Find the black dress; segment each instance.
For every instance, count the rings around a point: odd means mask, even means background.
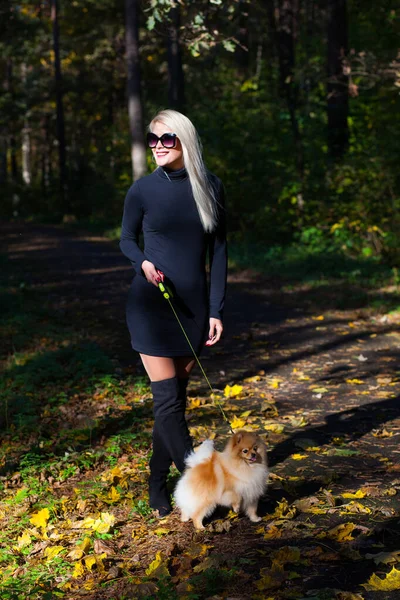
[[[135,273],[128,295],[127,308],[127,321],[133,349],[144,354],[163,357],[190,356],[191,350],[167,301],[156,286],[147,282],[141,267],[143,260],[149,260],[166,275],[166,281],[174,295],[172,302],[196,352],[200,352],[208,335],[209,317],[222,318],[226,286],[227,262],[224,193],[221,181],[209,172],[209,178],[216,192],[218,215],[218,226],[212,234],[204,233],[186,170],[172,171],[159,167],[151,174],[135,182],[129,190],[125,200],[120,247],[123,253],[132,263]],[[210,263],[210,283],[208,289],[206,271],[206,259],[208,252]],[[143,231],[144,247],[143,252],[138,244],[140,231]]]

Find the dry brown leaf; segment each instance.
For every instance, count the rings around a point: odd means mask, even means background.
[[[373,560],[376,564],[384,563],[382,564],[387,564],[400,562],[400,551],[394,551],[390,552],[382,552],[375,554],[365,554],[365,558]]]
[[[295,563],[299,561],[301,557],[300,548],[293,546],[283,546],[277,550],[273,551],[270,556],[272,561],[281,565],[285,565],[287,563]]]
[[[311,497],[301,499],[294,502],[294,504],[299,511],[302,512],[313,512],[311,509],[320,503],[319,499],[315,496],[311,496]]]
[[[115,554],[115,549],[104,541],[100,539],[96,539],[94,542],[94,552],[96,555],[103,554],[107,555],[111,555]]]

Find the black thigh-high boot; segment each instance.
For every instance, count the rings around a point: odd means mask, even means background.
[[[192,449],[192,442],[185,418],[185,405],[181,397],[177,376],[173,378],[152,382],[151,387],[153,393],[155,429],[159,433],[163,443],[173,461],[180,472],[183,472],[185,465],[184,461],[185,457]]]
[[[187,398],[187,394],[188,378],[184,378],[178,377],[178,386],[179,388],[178,392],[181,405],[181,406],[184,411],[186,410]]]
[[[170,455],[164,444],[158,428],[155,423],[153,430],[153,452],[150,461],[149,496],[149,501],[150,507],[159,511],[160,518],[170,513],[172,509],[169,494],[167,490],[167,479],[172,462]]]

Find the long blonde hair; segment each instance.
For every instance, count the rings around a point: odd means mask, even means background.
[[[167,109],[159,112],[152,120],[149,126],[150,132],[156,123],[162,123],[172,132],[176,133],[182,145],[184,164],[187,172],[198,211],[203,227],[206,232],[211,232],[215,229],[217,222],[217,206],[215,192],[208,178],[204,162],[202,156],[202,148],[200,139],[193,124],[186,116],[179,112],[171,109]]]

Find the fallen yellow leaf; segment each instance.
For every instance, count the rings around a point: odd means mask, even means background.
[[[44,528],[45,529],[48,521],[50,517],[50,514],[48,508],[45,508],[33,514],[29,520],[33,525]]]
[[[247,410],[240,414],[240,417],[245,418],[249,417],[252,412],[252,410]]]
[[[391,437],[394,435],[392,431],[389,431],[385,428],[381,428],[383,429],[375,429],[371,431],[372,435],[379,438]]]
[[[62,546],[48,546],[44,551],[44,557],[45,557],[49,560],[51,560],[59,554],[65,548]]]
[[[327,532],[329,537],[338,541],[338,542],[342,542],[349,541],[354,539],[351,533],[358,527],[353,523],[345,523],[337,526],[331,529]]]
[[[152,533],[158,536],[166,535],[170,533],[170,530],[165,528],[160,527],[153,531]]]
[[[86,568],[90,571],[91,571],[93,567],[96,563],[96,558],[93,556],[86,556],[84,560]]]
[[[304,416],[298,417],[296,417],[292,416],[294,417],[289,417],[289,420],[292,427],[304,427],[308,425],[308,422]]]
[[[91,542],[90,538],[86,537],[83,541],[74,548],[68,553],[67,557],[72,559],[73,560],[78,560],[82,558],[83,556],[88,550],[90,548]]]
[[[157,552],[156,557],[150,564],[148,568],[147,568],[145,572],[147,576],[154,576],[158,577],[162,575],[169,576],[169,572],[164,562],[163,563],[163,558],[161,552]]]
[[[200,398],[196,397],[198,398],[190,398],[187,407],[190,410],[200,407],[202,399]],[[214,394],[211,395],[214,396]]]
[[[83,522],[79,523],[79,528],[91,529],[100,533],[107,533],[114,524],[115,523],[115,519],[114,515],[110,514],[111,513],[102,512],[100,518],[95,519],[91,517],[87,517]]]
[[[83,586],[84,588],[85,589],[89,591],[93,590],[96,586],[96,582],[93,577],[84,582]]]
[[[269,382],[268,383],[269,387],[273,388],[274,389],[278,389],[280,384],[280,381],[275,379]]]
[[[360,385],[365,383],[361,380],[357,379],[346,379],[346,383]]]
[[[276,526],[274,525],[270,525],[266,530],[264,534],[264,539],[274,539],[279,538],[283,535],[282,534],[281,530]]]
[[[83,561],[79,561],[75,563],[74,568],[72,575],[73,578],[79,578],[83,576],[84,574],[84,566],[82,562]]]
[[[353,493],[349,492],[341,494],[343,498],[347,498],[351,499],[358,498],[363,498],[366,496],[366,492],[360,489],[355,493]]]
[[[227,385],[224,390],[224,393],[225,397],[234,397],[239,395],[243,390],[243,386],[237,385],[232,386]]]
[[[273,433],[282,433],[284,430],[284,426],[280,424],[265,424],[264,427],[265,430],[270,431]]]
[[[361,585],[368,591],[392,591],[400,589],[400,571],[393,567],[391,571],[382,579],[375,574],[372,575],[366,584]]]
[[[241,419],[235,416],[231,421],[231,425],[232,429],[239,429],[245,426],[246,422],[246,420],[245,419]]]
[[[309,455],[305,454],[296,453],[291,455],[291,458],[295,460],[302,460],[306,458],[308,458],[308,456]]]
[[[353,513],[355,513],[370,514],[372,510],[365,506],[360,503],[353,500],[349,503],[343,507],[346,511]]]
[[[107,533],[114,524],[115,522],[115,516],[109,513],[103,512],[101,514],[101,520],[100,524],[97,525],[95,529],[98,533]]]
[[[21,534],[17,539],[18,548],[20,549],[25,547],[26,546],[30,545],[31,541],[31,537],[29,533],[27,532],[25,532]]]
[[[109,498],[110,502],[115,503],[119,501],[121,497],[121,495],[113,485],[110,490],[108,496],[108,500]]]
[[[274,512],[271,516],[273,518],[281,518],[290,519],[295,517],[297,513],[297,509],[294,505],[290,506],[287,500],[285,498],[280,502],[278,502],[277,506]]]
[[[117,479],[121,479],[123,476],[123,474],[119,466],[117,464],[110,472],[111,476],[113,480]]]

